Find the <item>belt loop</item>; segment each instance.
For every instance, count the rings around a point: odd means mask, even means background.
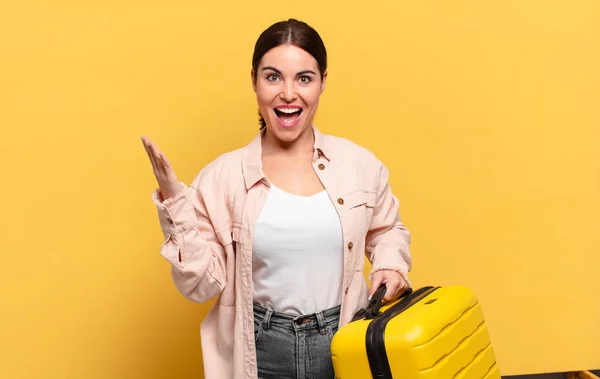
[[[271,317],[273,313],[273,310],[269,308],[267,308],[265,314],[263,321],[263,327],[266,331],[267,330],[270,328],[270,323]]]
[[[320,333],[323,334],[327,333],[326,326],[326,324],[324,316],[323,311],[320,311],[316,313],[316,316]]]

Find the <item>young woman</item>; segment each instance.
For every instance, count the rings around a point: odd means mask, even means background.
[[[388,170],[372,153],[348,140],[323,134],[312,124],[327,77],[326,49],[318,33],[305,23],[291,19],[271,25],[257,40],[252,61],[251,79],[259,107],[261,130],[249,145],[222,155],[205,167],[188,187],[180,182],[165,155],[146,137],[143,142],[159,186],[153,195],[164,236],[161,253],[171,264],[174,284],[186,298],[201,303],[216,297],[216,301],[200,326],[206,379],[303,378],[334,378],[330,352],[330,342],[335,332],[349,321],[381,284],[387,286],[386,299],[396,296],[409,287],[407,275],[410,269],[409,233],[399,218],[399,205],[388,184]],[[374,266],[369,274],[370,290],[363,277],[364,252]]]

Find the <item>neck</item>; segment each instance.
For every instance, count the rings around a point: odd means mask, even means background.
[[[290,142],[280,140],[267,130],[265,130],[265,135],[263,136],[262,145],[263,153],[269,154],[278,153],[294,154],[299,153],[312,152],[314,148],[314,133],[312,127],[305,128],[307,129],[295,140]]]

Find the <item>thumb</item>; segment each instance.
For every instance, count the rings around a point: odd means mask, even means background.
[[[382,282],[382,278],[381,275],[375,275],[373,278],[370,288],[369,293],[368,300],[370,301],[373,295],[377,290],[380,286]]]

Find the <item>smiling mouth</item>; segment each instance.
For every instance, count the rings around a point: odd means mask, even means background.
[[[299,108],[275,108],[274,110],[275,114],[279,120],[285,124],[290,126],[295,124],[295,123],[299,118],[302,112],[302,108],[298,107]]]

